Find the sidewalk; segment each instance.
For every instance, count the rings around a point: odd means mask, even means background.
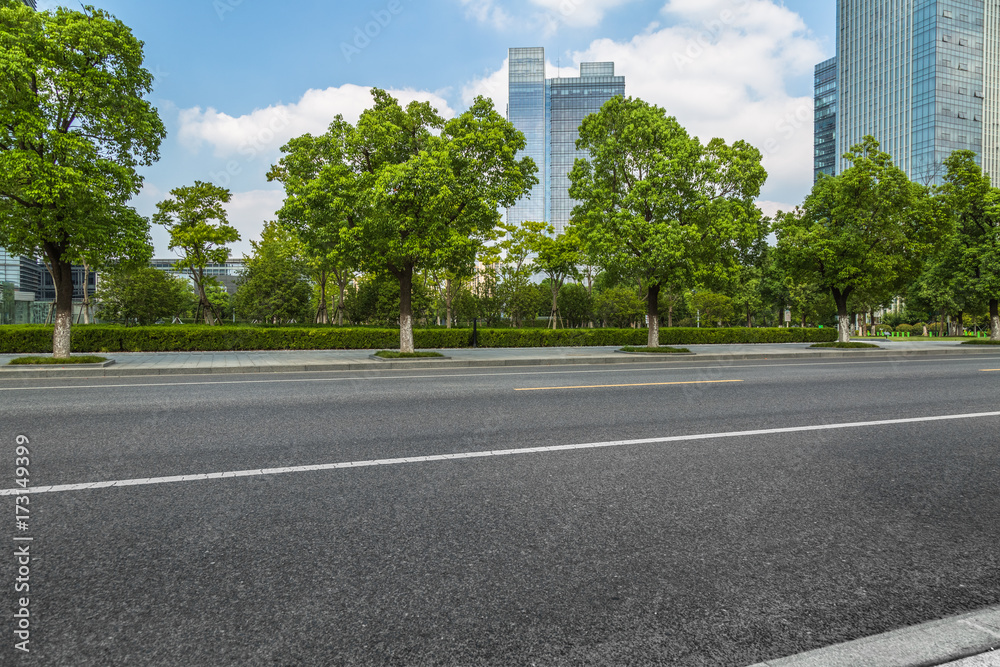
[[[403,360],[386,361],[371,359],[374,350],[325,350],[291,351],[114,353],[101,355],[113,360],[113,364],[102,368],[63,366],[8,367],[7,363],[18,355],[0,354],[0,377],[9,379],[43,377],[115,377],[140,375],[389,370],[420,368],[452,368],[584,364],[721,362],[756,359],[893,358],[932,355],[977,355],[1000,356],[1000,348],[964,346],[957,341],[900,341],[881,342],[881,350],[812,349],[808,343],[720,345],[686,345],[694,355],[649,354],[625,354],[616,351],[618,347],[498,348],[452,349],[438,350],[449,359]]]
[[[910,627],[785,658],[759,663],[750,667],[929,667],[941,665],[955,667],[1000,667],[1000,605],[974,612]]]

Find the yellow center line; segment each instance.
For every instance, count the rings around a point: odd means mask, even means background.
[[[707,384],[730,383],[742,382],[745,380],[724,380],[710,381],[705,380],[701,381],[667,382],[649,383],[627,384],[594,385],[576,386],[546,387],[520,388],[515,388],[514,391],[527,391],[548,390],[571,389],[600,388],[628,387],[647,386],[682,385],[697,384]]]
[[[980,369],[980,372],[1000,372],[1000,369]]]

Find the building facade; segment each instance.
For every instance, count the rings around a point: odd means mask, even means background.
[[[538,168],[538,183],[527,196],[507,210],[507,223],[517,224],[526,221],[545,221],[553,226],[556,234],[563,232],[570,219],[575,202],[569,197],[569,174],[578,155],[576,147],[580,125],[586,116],[599,110],[604,103],[613,97],[625,95],[625,77],[615,75],[614,63],[580,63],[580,77],[545,78],[544,48],[510,48],[508,120],[526,137],[527,145],[522,154],[531,157]]]
[[[528,156],[533,160],[538,170],[536,174],[538,181],[527,195],[518,200],[507,212],[507,223],[518,224],[525,221],[540,221],[545,219],[545,208],[547,177],[545,167],[546,141],[546,97],[544,48],[509,48],[509,99],[507,113],[509,121],[526,137],[526,147],[517,157]]]
[[[837,77],[837,59],[833,58],[816,66],[814,80],[815,102],[814,129],[814,178],[818,179],[821,174],[834,175],[838,156],[836,143],[837,101],[836,81]]]
[[[26,5],[31,8],[37,10],[36,1],[37,0],[23,0]]]
[[[204,275],[214,279],[231,294],[235,293],[239,279],[243,273],[245,265],[244,258],[231,258],[222,264],[210,263],[205,268]],[[177,260],[167,259],[152,259],[150,265],[151,267],[192,281],[192,273],[190,269],[179,270],[174,266]]]
[[[941,184],[944,174],[943,162],[955,149],[975,151],[985,172],[1000,183],[1000,109],[997,105],[1000,83],[1000,0],[837,0],[838,38],[836,64],[836,172],[849,166],[841,156],[866,135],[873,135],[912,180],[929,185]],[[820,150],[817,127],[817,174]],[[816,97],[820,101],[818,67]],[[817,124],[821,112],[817,105]]]

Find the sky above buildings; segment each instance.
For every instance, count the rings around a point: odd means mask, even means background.
[[[244,237],[235,247],[236,257],[249,252],[265,221],[273,219],[284,198],[281,185],[267,182],[265,174],[287,139],[306,133],[322,133],[338,112],[351,122],[370,104],[370,86],[388,89],[402,100],[429,99],[446,118],[462,112],[477,95],[491,97],[503,115],[507,100],[506,49],[513,46],[544,46],[551,76],[576,76],[580,61],[616,61],[616,73],[626,77],[626,93],[663,107],[703,141],[718,136],[730,141],[745,139],[762,150],[769,177],[759,204],[767,214],[799,204],[812,184],[812,72],[815,64],[835,54],[835,0],[372,0],[265,3],[258,0],[175,0],[166,4],[131,0],[87,0],[122,19],[145,44],[146,65],[157,77],[151,98],[169,130],[157,164],[144,170],[145,188],[133,203],[142,214],[149,215],[172,188],[203,180],[231,188],[230,218]],[[170,257],[164,230],[153,227],[157,257]],[[39,0],[40,11],[61,3]]]

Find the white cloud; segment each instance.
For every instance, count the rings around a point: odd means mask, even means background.
[[[743,138],[764,152],[764,165],[770,175],[763,196],[774,201],[800,201],[812,185],[813,124],[813,99],[789,94],[790,81],[812,72],[814,65],[825,58],[819,39],[811,35],[800,16],[773,0],[669,0],[662,10],[666,25],[652,24],[629,41],[597,40],[572,56],[575,62],[614,61],[617,74],[626,76],[626,93],[662,107],[703,142],[717,136],[732,141]],[[497,108],[506,108],[506,61],[501,69],[463,87],[463,98],[493,89],[502,97]]]
[[[466,8],[466,15],[475,19],[481,23],[489,24],[498,29],[504,30],[510,25],[511,21],[510,16],[492,0],[461,0],[462,5]]]
[[[228,222],[240,232],[241,240],[231,245],[232,257],[240,258],[252,251],[250,240],[259,240],[265,222],[276,219],[276,213],[283,205],[285,194],[282,189],[260,189],[233,193],[230,202],[224,206],[228,216]],[[142,215],[150,216],[156,212],[156,203],[169,197],[169,193],[147,182],[139,194],[131,203]],[[151,232],[156,258],[174,258],[177,254],[169,250],[169,233],[166,228],[160,225],[151,225]]]
[[[516,3],[506,2],[508,8],[503,7],[498,0],[460,0],[469,17],[500,30],[515,28],[521,33],[526,29],[540,29],[546,34],[553,34],[563,25],[574,27],[592,27],[600,24],[609,10],[628,3],[635,0],[521,0]],[[514,9],[508,7],[512,4],[516,5]]]
[[[241,240],[231,246],[233,248],[232,257],[240,258],[251,253],[250,240],[256,241],[260,239],[264,223],[276,219],[275,212],[282,207],[285,197],[284,190],[257,190],[233,193],[230,203],[225,206],[228,217],[229,223],[240,232]]]
[[[307,91],[297,103],[271,106],[235,117],[213,108],[203,110],[199,107],[181,110],[179,136],[183,145],[193,151],[205,144],[212,146],[216,157],[228,157],[240,155],[250,161],[263,153],[276,154],[279,147],[292,138],[307,133],[322,134],[337,114],[341,114],[350,122],[355,122],[363,111],[372,105],[371,88],[347,84],[341,87]],[[413,100],[428,101],[447,119],[455,114],[444,98],[435,93],[406,89],[388,91],[404,106]]]

